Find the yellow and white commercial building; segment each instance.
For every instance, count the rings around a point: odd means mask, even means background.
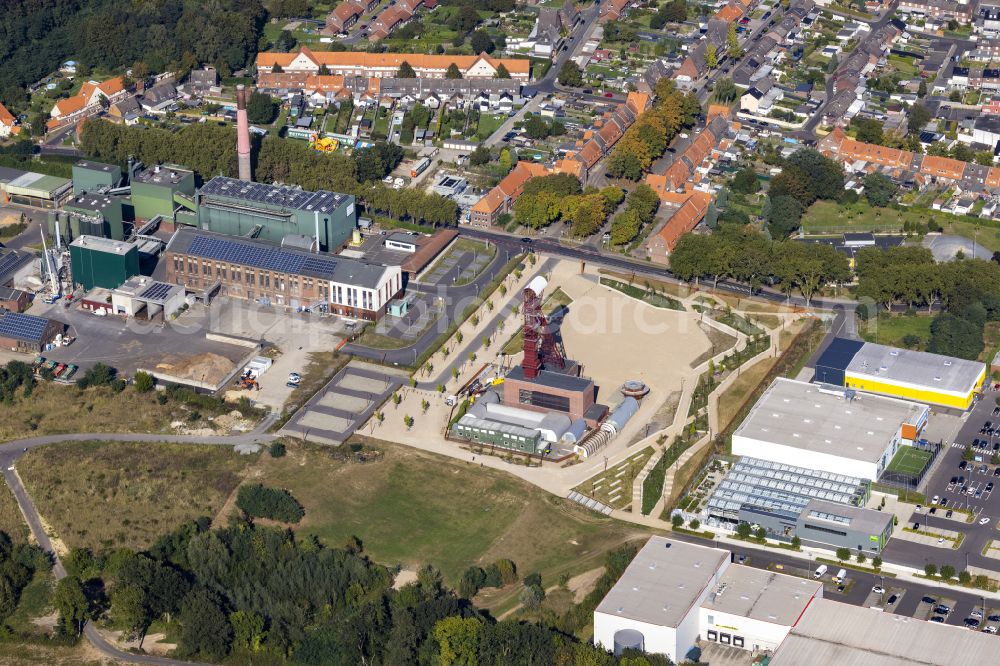
[[[849,389],[910,400],[927,404],[964,410],[971,407],[986,378],[987,364],[937,354],[903,349],[872,343],[836,338],[817,362],[815,381],[843,386]]]

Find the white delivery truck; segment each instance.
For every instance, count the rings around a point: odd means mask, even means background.
[[[847,573],[845,569],[841,568],[838,572],[834,577],[833,581],[839,585],[845,581]]]
[[[814,578],[818,579],[822,577],[826,573],[828,569],[827,565],[822,564],[814,571]]]

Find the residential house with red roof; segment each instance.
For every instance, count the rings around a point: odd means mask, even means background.
[[[124,87],[122,76],[101,82],[91,81],[84,83],[79,92],[74,96],[57,101],[50,112],[50,119],[47,124],[48,130],[74,123],[96,114],[102,110],[102,100],[106,99],[109,106],[128,97],[129,93]]]
[[[492,226],[496,224],[500,216],[512,210],[514,202],[521,194],[527,181],[533,178],[550,174],[549,169],[541,164],[533,162],[518,162],[510,173],[476,203],[470,210],[470,223],[479,226]]]
[[[257,54],[256,63],[258,75],[272,73],[276,65],[282,74],[299,73],[318,74],[320,67],[325,66],[329,74],[348,77],[395,78],[400,66],[405,62],[412,67],[418,78],[445,78],[450,65],[456,64],[464,79],[475,78],[493,79],[500,64],[506,68],[512,79],[527,82],[530,77],[531,60],[524,58],[494,58],[484,53],[476,56],[466,55],[433,55],[414,53],[383,53],[315,51],[303,46],[297,53],[262,52]]]
[[[17,120],[1,102],[0,104],[0,138],[7,138],[13,135],[19,134],[21,130],[20,126],[17,124]]]

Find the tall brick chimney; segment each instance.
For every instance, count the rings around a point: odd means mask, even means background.
[[[238,173],[239,179],[248,182],[252,180],[251,167],[250,142],[249,127],[247,115],[247,92],[243,84],[239,84],[236,89],[237,111],[237,131]]]

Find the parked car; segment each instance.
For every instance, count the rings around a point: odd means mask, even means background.
[[[944,620],[945,621],[943,617],[939,615],[935,616],[930,619],[931,622],[940,623],[944,623]]]
[[[979,525],[983,526],[988,524],[990,522],[990,518],[988,517],[984,517],[979,520]]]
[[[885,593],[885,591],[884,587],[877,585],[872,587],[872,591],[873,593],[881,595]]]

